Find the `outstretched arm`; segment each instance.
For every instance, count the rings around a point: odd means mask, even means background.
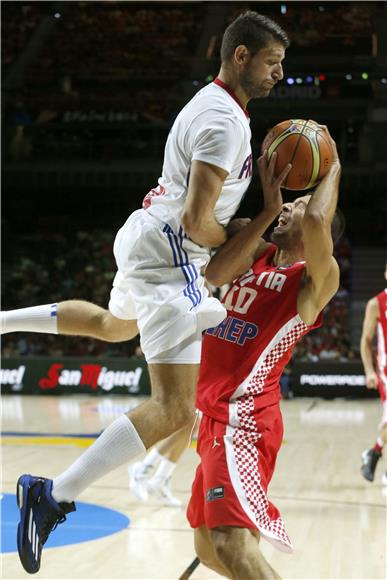
[[[335,143],[326,128],[326,133],[330,140],[333,151],[333,159],[328,173],[322,180],[313,194],[307,206],[302,223],[302,229],[304,252],[306,263],[306,280],[298,295],[298,311],[305,324],[313,324],[319,313],[327,304],[339,287],[339,267],[333,256],[333,242],[331,234],[331,226],[337,205],[341,167]]]
[[[258,168],[262,184],[264,200],[264,207],[261,213],[226,242],[217,252],[208,265],[206,271],[206,278],[212,285],[219,286],[230,283],[249,269],[266,247],[267,243],[261,237],[281,210],[283,202],[280,187],[292,167],[289,163],[278,178],[274,178],[274,169],[276,161],[276,152],[272,156],[269,164],[267,160],[267,151],[258,159]]]
[[[379,313],[379,309],[377,299],[373,297],[367,304],[364,319],[360,347],[361,357],[366,378],[366,386],[370,389],[377,389],[378,383],[377,375],[374,368],[372,343],[376,328]]]

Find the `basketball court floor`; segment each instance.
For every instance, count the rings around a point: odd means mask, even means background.
[[[285,437],[270,490],[270,498],[280,509],[295,548],[294,555],[282,554],[262,540],[262,547],[267,558],[283,579],[364,579],[373,580],[386,578],[387,498],[380,478],[387,467],[386,459],[380,460],[374,483],[366,482],[359,474],[361,452],[374,442],[380,415],[378,400],[355,401],[310,399],[302,398],[282,402],[285,427]],[[128,488],[127,466],[123,466],[97,482],[80,496],[76,513],[54,531],[43,554],[41,570],[35,577],[48,580],[63,579],[177,579],[194,558],[193,535],[186,522],[184,508],[165,508],[153,500],[143,504],[132,498]],[[2,576],[5,580],[28,578],[21,566],[16,552],[15,535],[18,514],[14,495],[16,479],[23,472],[54,477],[73,461],[104,427],[130,407],[139,403],[139,398],[72,396],[67,397],[23,396],[14,395],[2,397],[3,418],[2,423]],[[195,450],[192,446],[185,453],[174,474],[171,484],[174,493],[186,506],[197,460]],[[220,578],[200,564],[191,576],[192,580]]]

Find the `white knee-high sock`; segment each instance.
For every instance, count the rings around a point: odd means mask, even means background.
[[[0,330],[1,334],[19,331],[57,334],[57,303],[49,304],[0,312]]]
[[[53,480],[53,488],[52,495],[57,502],[71,502],[83,491],[98,479],[119,466],[134,459],[140,454],[146,451],[145,447],[134,426],[127,416],[123,415],[108,426],[93,444],[65,471]]]

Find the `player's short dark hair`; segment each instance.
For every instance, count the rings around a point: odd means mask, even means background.
[[[331,226],[331,233],[332,239],[334,244],[340,239],[345,229],[345,220],[344,216],[342,212],[339,208],[336,208],[336,211],[333,218]]]
[[[224,33],[221,46],[221,61],[223,62],[231,59],[237,46],[245,45],[251,54],[253,55],[270,44],[273,40],[278,42],[286,48],[291,44],[285,31],[275,22],[271,19],[254,11],[246,11],[238,16],[227,28]]]

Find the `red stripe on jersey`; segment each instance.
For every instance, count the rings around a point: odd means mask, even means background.
[[[234,92],[228,85],[218,78],[217,78],[212,82],[217,85],[224,89],[237,103],[243,111],[247,118],[249,118],[249,114],[247,110],[243,107],[241,102]]]

